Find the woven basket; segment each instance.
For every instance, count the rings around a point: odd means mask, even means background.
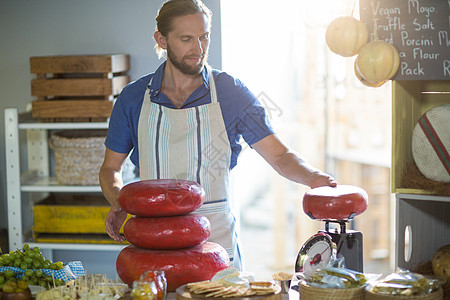
[[[387,295],[384,295],[371,292],[366,290],[364,293],[364,299],[367,300],[405,300],[410,299],[415,300],[413,299],[422,300],[442,300],[443,298],[443,291],[441,287],[438,287],[440,288],[436,291],[432,293],[424,295],[412,296]]]
[[[309,285],[302,281],[299,285],[300,299],[303,300],[317,300],[321,299],[326,300],[334,300],[332,299],[341,300],[339,299],[346,300],[364,300],[364,286],[356,288],[340,289],[335,289],[315,287]]]
[[[49,143],[50,148],[54,150],[55,156],[55,172],[56,178],[59,184],[68,185],[98,185],[99,181],[98,176],[100,168],[104,158],[105,150],[104,142],[106,137],[106,130],[71,130],[57,132],[51,135]]]

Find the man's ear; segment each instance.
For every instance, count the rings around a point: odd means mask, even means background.
[[[167,44],[166,37],[165,37],[160,33],[162,32],[156,31],[154,34],[154,38],[156,42],[159,46],[161,48],[165,50],[167,49]]]

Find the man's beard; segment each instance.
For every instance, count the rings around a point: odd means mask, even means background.
[[[171,49],[168,45],[167,50],[167,56],[170,60],[171,63],[180,71],[184,74],[189,75],[197,75],[201,73],[205,64],[207,60],[207,53],[201,57],[201,61],[200,64],[194,66],[188,65],[188,64],[184,62],[183,58],[179,59]]]

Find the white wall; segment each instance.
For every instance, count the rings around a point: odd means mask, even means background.
[[[15,107],[24,112],[27,103],[31,103],[30,81],[33,77],[29,71],[29,57],[34,56],[127,53],[131,56],[131,69],[129,73],[132,80],[153,71],[162,61],[158,60],[154,51],[153,32],[156,24],[154,19],[163,0],[79,0],[75,1],[63,0],[41,0],[37,1],[17,0],[0,0],[0,130],[1,134],[0,145],[0,228],[7,228],[5,149],[4,108]],[[220,0],[204,0],[205,4],[213,11],[213,28],[209,60],[211,66],[221,69]]]

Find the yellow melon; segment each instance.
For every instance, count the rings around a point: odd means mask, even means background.
[[[368,32],[366,26],[360,21],[350,16],[340,17],[334,20],[327,26],[326,33],[326,42],[330,50],[335,53],[345,57],[350,57],[356,55],[358,51],[368,40]]]

